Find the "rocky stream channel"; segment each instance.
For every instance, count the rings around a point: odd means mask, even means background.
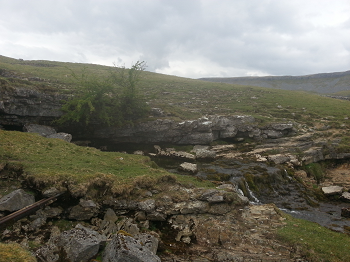
[[[100,199],[93,199],[87,195],[76,196],[71,192],[54,187],[36,192],[36,198],[23,192],[20,186],[10,186],[13,192],[0,198],[0,214],[3,216],[41,199],[61,194],[56,202],[19,221],[2,231],[0,236],[2,242],[14,241],[31,250],[39,261],[88,261],[92,259],[105,262],[118,261],[140,262],[149,261],[177,261],[214,262],[236,261],[245,262],[306,261],[300,251],[284,244],[273,237],[276,229],[284,225],[281,210],[294,216],[316,222],[325,227],[348,234],[350,226],[350,153],[337,152],[338,138],[328,141],[328,137],[306,131],[296,132],[292,124],[276,124],[261,131],[247,126],[238,130],[225,128],[226,132],[202,133],[211,125],[201,119],[201,132],[191,133],[186,137],[176,132],[172,133],[173,137],[181,137],[180,149],[160,143],[119,143],[121,138],[111,141],[106,138],[87,141],[72,141],[78,145],[95,147],[107,151],[117,151],[148,156],[158,165],[173,173],[214,181],[216,188],[210,189],[181,186],[170,177],[164,180],[161,188],[156,185],[138,189],[138,195],[130,198],[107,196]],[[71,135],[64,133],[47,132],[51,128],[35,125],[26,125],[26,132],[36,132],[47,137],[63,139],[70,143]],[[327,167],[325,176],[318,180],[307,171],[307,164],[323,164]],[[7,166],[0,166],[0,175],[3,180],[15,180],[21,177],[21,170],[9,170]],[[199,143],[203,138],[208,142],[215,137],[225,137],[234,134],[234,138],[219,140],[211,145],[186,144],[192,137]],[[166,126],[173,129],[175,124],[167,122]],[[21,207],[11,209],[15,204],[22,203]],[[155,140],[159,139],[159,132],[157,137],[149,138]],[[136,131],[132,136],[138,136]]]
[[[231,144],[220,146],[194,146],[192,154],[200,152],[205,154],[201,159],[197,160],[186,152],[176,151],[173,147],[161,149],[159,146],[155,146],[157,153],[150,153],[150,146],[139,147],[140,150],[133,151],[136,145],[124,144],[119,147],[129,153],[150,155],[153,161],[158,165],[172,173],[195,176],[200,179],[204,179],[233,184],[241,195],[247,197],[252,205],[274,204],[283,211],[297,218],[305,219],[319,224],[335,231],[349,233],[350,225],[350,220],[342,216],[342,209],[346,209],[350,208],[350,200],[338,197],[336,192],[328,193],[328,198],[321,189],[333,184],[330,177],[320,184],[303,170],[291,169],[292,165],[280,165],[266,159],[256,159],[256,154],[253,158],[251,154],[237,155],[237,145]],[[332,166],[345,168],[342,176],[350,176],[349,164],[349,160],[335,160],[327,162],[332,162]],[[308,181],[311,188],[304,182]],[[232,158],[232,153],[237,156]]]

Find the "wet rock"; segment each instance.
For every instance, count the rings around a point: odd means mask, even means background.
[[[82,220],[88,220],[97,215],[99,210],[99,206],[91,200],[88,200],[80,199],[80,201],[78,205],[72,207],[69,214],[69,219]]]
[[[153,250],[156,248],[149,248],[150,242],[145,243],[141,240],[133,237],[121,234],[115,234],[112,239],[107,245],[103,253],[103,262],[117,262],[121,261],[126,262],[161,262],[160,258],[154,254],[151,250]]]
[[[342,208],[341,211],[341,216],[343,217],[350,218],[350,208]]]
[[[330,186],[326,187],[322,187],[322,190],[324,194],[328,196],[335,195],[341,195],[343,190],[343,187],[337,186]]]
[[[19,210],[25,207],[34,203],[35,203],[35,199],[33,195],[26,193],[23,189],[19,189],[14,191],[7,195],[3,196],[0,200],[0,211],[9,211],[11,212]]]
[[[106,241],[106,237],[103,236],[92,230],[82,226],[83,225],[78,224],[75,228],[67,231],[65,231],[58,236],[51,239],[49,243],[45,245],[38,249],[36,253],[37,257],[44,261],[50,262],[63,261],[80,262],[84,261],[88,261],[95,256],[98,252],[100,248]]]
[[[190,162],[185,162],[183,163],[179,166],[180,171],[181,170],[187,172],[193,173],[197,173],[198,171],[197,164],[189,163]]]

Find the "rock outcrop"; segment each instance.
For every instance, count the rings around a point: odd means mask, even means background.
[[[216,116],[203,117],[196,120],[188,120],[181,122],[177,122],[173,120],[165,119],[159,119],[155,121],[144,122],[133,126],[122,128],[117,128],[111,127],[96,129],[92,136],[97,139],[103,139],[117,143],[159,143],[186,144],[205,145],[209,144],[215,140],[222,139],[236,139],[249,138],[259,140],[270,138],[279,138],[294,133],[293,123],[278,123],[269,125],[262,128],[258,126],[254,117],[250,116],[240,116],[236,115],[222,116]]]
[[[71,142],[72,138],[72,135],[70,134],[61,132],[57,133],[55,129],[52,127],[43,125],[33,124],[26,124],[23,129],[23,131],[32,133],[36,133],[44,137],[51,138],[55,138],[63,140],[67,142]]]
[[[173,120],[161,118],[154,121],[148,121],[121,128],[96,126],[93,132],[87,136],[79,131],[69,130],[77,139],[100,140],[104,140],[115,143],[160,143],[183,144],[193,144],[206,145],[218,139],[235,139],[240,140],[244,138],[251,138],[257,140],[269,138],[279,138],[294,132],[293,123],[277,123],[262,127],[258,127],[258,123],[253,116],[232,115],[222,116],[215,115],[192,120],[188,120],[180,122]],[[60,95],[57,93],[47,93],[36,90],[25,89],[19,88],[8,88],[0,91],[0,125],[17,127],[17,128],[30,124],[44,124],[48,125],[54,120],[59,118],[62,114],[61,108],[63,101],[68,98],[64,95]],[[68,139],[67,136],[59,133],[47,134],[45,132],[45,136],[52,136],[58,138]]]
[[[17,87],[15,88],[5,88],[0,90],[0,125],[18,126],[22,126],[29,123],[41,124],[48,125],[63,114],[60,109],[62,106],[62,101],[68,98],[66,95],[62,95],[55,92],[48,93],[40,90],[34,90]]]

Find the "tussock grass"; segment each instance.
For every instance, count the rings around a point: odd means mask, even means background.
[[[3,243],[0,243],[0,262],[10,262],[8,261],[15,262],[37,262],[36,258],[32,255],[31,255],[29,251],[20,246],[19,244],[15,243],[11,243],[7,244]]]
[[[350,239],[348,235],[341,233],[332,231],[315,223],[306,220],[296,219],[289,215],[285,214],[286,220],[286,226],[278,230],[277,234],[280,239],[300,250],[301,249],[302,253],[306,256],[307,260],[311,262],[339,262],[350,261]]]
[[[148,157],[143,156],[126,154],[115,152],[103,152],[97,149],[88,147],[82,147],[57,139],[50,139],[42,137],[36,134],[11,131],[6,131],[0,130],[0,163],[9,165],[22,167],[23,171],[22,176],[31,187],[41,190],[54,186],[68,188],[73,196],[80,197],[88,194],[92,197],[107,193],[117,195],[129,195],[136,188],[151,188],[157,184],[166,181],[170,181],[188,184],[190,183],[200,186],[208,186],[208,182],[201,182],[192,177],[176,176],[169,173],[165,170],[157,167]]]

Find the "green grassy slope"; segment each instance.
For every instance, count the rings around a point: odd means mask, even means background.
[[[68,188],[74,196],[81,196],[88,194],[92,197],[97,193],[105,193],[117,195],[130,194],[137,187],[145,188],[150,187],[165,179],[177,179],[172,175],[159,167],[147,157],[113,152],[103,152],[97,149],[88,147],[81,147],[64,141],[59,139],[50,139],[42,137],[36,134],[11,131],[6,131],[0,130],[0,171],[6,164],[9,169],[19,170],[23,170],[22,178],[34,188],[41,190],[54,186]],[[208,182],[201,182],[191,177],[178,176],[177,180],[182,183],[190,183],[202,186],[208,186]]]
[[[209,82],[172,76],[148,72],[144,72],[139,88],[151,107],[159,107],[169,115],[167,117],[180,120],[200,117],[206,114],[248,114],[267,121],[280,120],[285,118],[308,124],[316,120],[321,120],[335,122],[343,121],[345,117],[349,117],[350,107],[350,102],[345,100],[338,100],[300,91],[293,91]],[[29,88],[42,89],[48,92],[74,92],[74,82],[71,76],[71,70],[79,74],[85,66],[89,71],[102,77],[108,74],[113,67],[89,64],[69,63],[46,61],[22,61],[1,56],[0,57],[0,80],[2,87],[23,86]],[[1,72],[10,73],[11,77],[5,77]],[[33,77],[40,78],[42,81],[36,81]]]
[[[235,77],[227,78],[223,77],[211,78],[201,78],[204,80],[212,82],[218,82],[234,84],[238,84],[256,86],[280,89],[289,90],[302,90],[310,92],[314,92],[324,94],[330,94],[343,91],[350,91],[350,70],[345,72],[325,73],[319,74],[300,76],[277,76],[255,77]]]

